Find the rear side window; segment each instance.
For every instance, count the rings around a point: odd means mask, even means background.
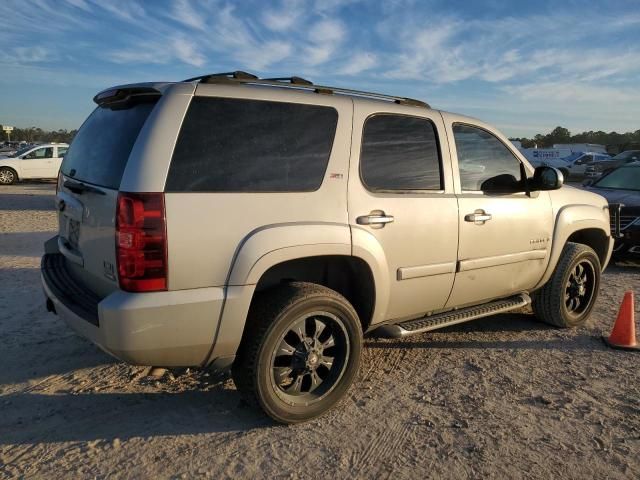
[[[366,187],[372,191],[442,190],[442,181],[437,137],[434,125],[427,119],[415,117],[386,114],[379,114],[369,118],[364,125],[360,162],[361,178]]]
[[[173,156],[165,190],[169,192],[300,192],[317,190],[322,183],[329,159],[336,130],[338,115],[335,109],[323,106],[262,101],[204,97],[195,97],[192,101],[182,127]]]
[[[96,108],[79,130],[64,157],[61,169],[65,175],[90,183],[113,189],[119,188],[126,164],[134,144],[142,127],[155,105],[155,102],[136,103],[125,109],[112,109],[104,107]]]

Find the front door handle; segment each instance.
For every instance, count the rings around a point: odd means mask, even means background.
[[[394,217],[386,214],[382,211],[376,210],[367,215],[357,217],[356,223],[360,225],[369,225],[373,228],[383,228],[385,225],[394,221]]]
[[[492,220],[492,215],[488,213],[481,209],[477,209],[474,213],[465,215],[464,219],[468,222],[472,222],[478,225],[483,225],[487,221]]]

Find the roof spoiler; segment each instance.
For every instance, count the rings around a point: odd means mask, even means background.
[[[97,94],[93,100],[97,105],[112,108],[125,107],[135,101],[137,103],[156,99],[161,95],[161,91],[149,86],[125,86],[121,87],[117,87],[105,90]]]

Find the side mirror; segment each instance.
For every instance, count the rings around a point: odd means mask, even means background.
[[[560,170],[553,167],[542,166],[536,168],[533,176],[530,180],[529,185],[532,191],[546,191],[560,189],[564,182],[564,177]]]
[[[490,178],[486,180],[481,184],[480,188],[484,193],[501,194],[508,194],[526,190],[523,187],[523,182],[519,181],[511,174],[502,174]]]

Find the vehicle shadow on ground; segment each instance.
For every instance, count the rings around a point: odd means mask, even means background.
[[[7,445],[60,442],[95,441],[111,442],[115,439],[125,440],[136,437],[149,437],[204,434],[249,430],[274,426],[274,422],[257,409],[242,402],[237,392],[220,386],[208,391],[198,390],[173,393],[105,393],[59,394],[25,393],[2,396],[4,419],[0,421],[0,445]]]
[[[0,255],[7,256],[16,256],[41,257],[44,252],[44,243],[56,235],[56,231],[32,232],[9,232],[5,233],[0,231],[0,240],[2,244],[0,247]],[[3,268],[0,262],[0,271],[7,270],[13,270],[10,268]]]
[[[55,210],[55,197],[51,194],[25,193],[21,194],[15,193],[0,193],[0,211],[51,211]],[[28,202],[24,200],[26,196],[30,197]],[[47,190],[51,190],[51,186],[47,186]]]

